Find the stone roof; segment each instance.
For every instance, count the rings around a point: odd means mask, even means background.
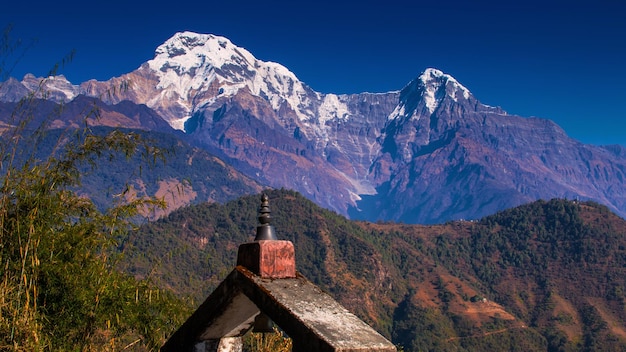
[[[395,346],[364,322],[348,311],[331,297],[301,275],[295,278],[279,279],[264,279],[241,266],[237,266],[210,296],[167,342],[160,351],[193,351],[196,344],[204,340],[241,336],[251,328],[255,317],[262,311],[292,338],[295,351],[396,351]]]

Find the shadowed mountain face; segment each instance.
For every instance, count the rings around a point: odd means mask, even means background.
[[[570,138],[556,125],[549,120],[511,116],[498,109],[480,104],[454,81],[445,75],[434,77],[425,82],[423,78],[413,82],[402,91],[399,108],[402,113],[393,116],[384,129],[381,155],[373,164],[373,169],[386,173],[377,187],[378,194],[364,198],[362,212],[351,211],[351,216],[358,218],[427,223],[450,219],[472,219],[534,200],[555,197],[593,199],[609,206],[623,215],[626,208],[626,194],[623,189],[626,164],[621,147],[605,148],[582,144]],[[427,99],[420,99],[415,96],[427,97],[429,91],[433,91],[438,103],[429,108]]]
[[[398,92],[341,95],[317,93],[286,68],[276,63],[262,61],[223,37],[185,32],[176,34],[157,49],[154,58],[132,72],[105,82],[90,81],[74,86],[61,76],[45,81],[41,86],[55,94],[46,95],[48,99],[70,101],[81,94],[99,98],[107,104],[142,104],[156,112],[174,129],[185,131],[184,139],[222,158],[256,181],[269,186],[294,189],[324,207],[357,219],[402,221],[413,223],[433,223],[462,218],[472,219],[533,200],[561,197],[597,200],[623,216],[626,212],[624,181],[626,174],[626,151],[621,146],[601,147],[582,144],[570,138],[550,120],[512,116],[498,108],[483,105],[462,85],[452,77],[435,69],[428,69]],[[20,82],[13,80],[3,83],[0,100],[9,102],[41,85],[41,80],[28,75]],[[115,120],[122,126],[147,129],[162,129],[155,121],[123,116]]]

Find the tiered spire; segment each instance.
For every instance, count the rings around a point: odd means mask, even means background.
[[[259,214],[258,219],[260,223],[257,227],[257,232],[254,241],[269,240],[277,240],[274,228],[270,224],[271,220],[269,204],[269,199],[267,195],[263,193],[261,200],[261,205],[259,208]]]

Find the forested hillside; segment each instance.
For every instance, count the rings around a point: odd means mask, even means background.
[[[295,242],[297,270],[330,293],[351,310],[406,350],[463,350],[472,351],[495,350],[537,351],[618,350],[626,348],[626,328],[624,306],[626,243],[626,223],[603,206],[566,200],[539,201],[495,214],[476,222],[453,222],[432,226],[355,222],[318,207],[294,191],[269,191],[273,222],[279,238]],[[200,303],[234,266],[238,245],[254,238],[259,195],[240,198],[225,204],[202,204],[183,208],[158,221],[141,226],[121,248],[125,254],[124,269],[138,277],[150,279]]]

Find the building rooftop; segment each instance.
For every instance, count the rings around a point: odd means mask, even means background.
[[[295,251],[292,242],[269,239],[242,244],[239,249],[237,265],[228,276],[161,348],[161,352],[180,351],[241,351],[241,337],[252,328],[258,315],[264,314],[279,326],[293,341],[293,351],[302,352],[347,351],[396,351],[396,347],[384,337],[295,270]],[[264,228],[257,232],[263,238],[275,238],[274,230],[266,228],[269,224],[269,208],[264,195],[259,220]],[[272,235],[266,237],[267,231],[271,231]]]

